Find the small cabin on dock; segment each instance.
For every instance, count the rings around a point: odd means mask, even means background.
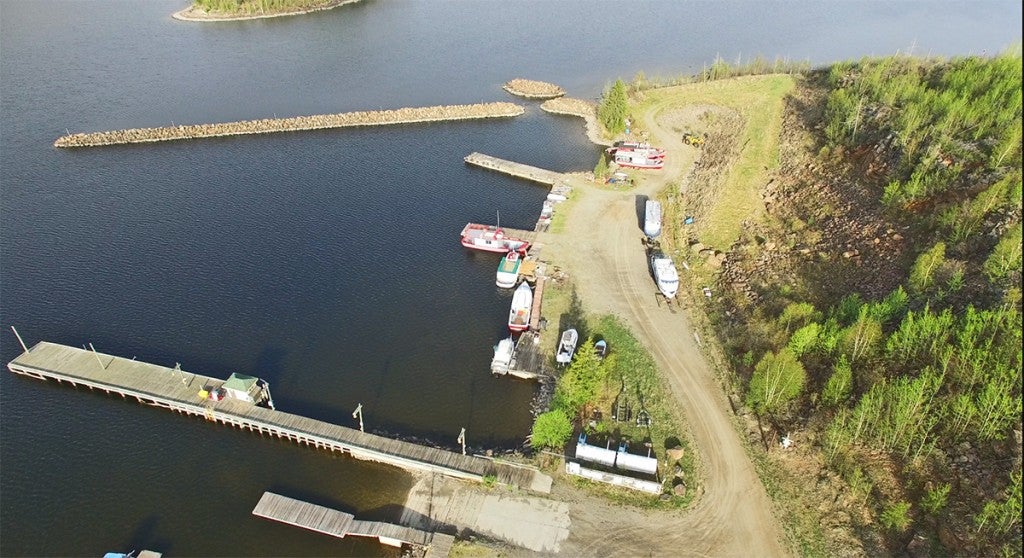
[[[222,387],[228,397],[273,409],[273,403],[270,395],[268,383],[258,378],[242,374],[232,373],[228,380],[223,383]]]

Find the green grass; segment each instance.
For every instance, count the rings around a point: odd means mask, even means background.
[[[643,101],[631,107],[631,113],[638,114],[653,110],[656,114],[681,106],[710,104],[724,107],[737,112],[744,119],[744,127],[739,137],[739,157],[730,168],[722,186],[723,190],[711,211],[707,223],[702,223],[701,243],[724,251],[739,237],[741,224],[746,219],[763,219],[764,209],[759,190],[766,181],[765,175],[779,164],[779,138],[781,131],[784,99],[795,86],[794,78],[789,75],[767,75],[736,78],[645,91]]]

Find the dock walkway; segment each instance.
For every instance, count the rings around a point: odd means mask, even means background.
[[[55,380],[133,398],[142,403],[190,415],[204,417],[208,420],[295,441],[316,447],[346,453],[356,458],[384,463],[414,471],[435,472],[455,478],[480,481],[486,476],[494,476],[501,483],[544,493],[550,493],[552,478],[535,469],[501,462],[478,456],[469,456],[366,433],[350,428],[262,407],[229,398],[216,402],[200,397],[199,391],[220,388],[224,380],[157,365],[49,342],[40,342],[7,364],[12,372],[43,380]]]
[[[562,177],[561,173],[510,161],[475,152],[474,152],[464,158],[467,163],[547,185],[552,186]]]
[[[442,534],[438,537],[431,532],[384,522],[357,520],[353,515],[329,508],[268,492],[264,493],[252,512],[253,515],[337,537],[355,536],[376,538],[383,544],[396,547],[411,545],[419,547],[432,547],[434,539],[438,538],[438,550],[430,556],[447,556],[451,546],[451,536]]]

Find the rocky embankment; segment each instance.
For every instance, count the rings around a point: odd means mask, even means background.
[[[538,81],[519,78],[510,80],[503,85],[503,89],[511,94],[525,98],[536,99],[551,99],[565,95],[565,90],[559,86],[549,83]]]
[[[588,139],[595,144],[609,146],[611,142],[601,137],[601,127],[597,119],[597,106],[595,102],[579,99],[562,97],[548,100],[541,104],[542,110],[550,113],[582,117],[585,121]]]
[[[197,5],[193,5],[172,14],[172,18],[183,21],[194,22],[217,22],[269,18],[308,14],[313,12],[332,9],[342,5],[362,1],[360,0],[323,0],[322,2],[305,7],[266,12],[252,3],[250,11],[225,13],[219,12],[209,12]]]
[[[210,124],[182,125],[153,128],[142,128],[101,132],[70,134],[57,139],[53,145],[60,148],[83,147],[181,140],[224,136],[324,129],[345,127],[386,125],[473,119],[512,117],[523,114],[524,108],[513,103],[496,102],[467,105],[456,105],[355,112]]]

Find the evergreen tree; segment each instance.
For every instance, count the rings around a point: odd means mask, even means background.
[[[605,129],[612,135],[620,133],[625,130],[625,121],[628,114],[628,99],[625,85],[620,78],[613,85],[605,94],[598,108],[598,117]]]

